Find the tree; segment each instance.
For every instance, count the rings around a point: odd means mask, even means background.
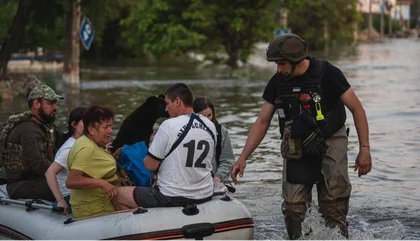
[[[66,42],[64,50],[65,54],[64,68],[64,72],[63,79],[68,83],[75,85],[79,85],[79,77],[80,69],[79,71],[80,53],[80,47],[78,35],[80,25],[81,9],[81,0],[68,0],[71,11],[67,16],[66,21]]]
[[[8,35],[10,30],[10,26],[12,25],[14,17],[18,7],[19,3],[18,1],[8,0],[0,0],[0,3],[2,7],[0,9],[0,42],[3,42],[4,40]]]
[[[228,56],[226,63],[233,68],[237,67],[238,60],[246,61],[255,43],[262,40],[267,41],[273,37],[276,25],[275,12],[276,6],[283,1],[273,0],[238,0],[234,1],[214,0],[143,0],[137,10],[131,12],[130,16],[121,23],[125,28],[124,35],[131,47],[139,52],[153,54],[159,58],[165,54],[178,55],[184,54],[189,51],[201,52],[210,57],[216,52],[224,51]],[[289,6],[300,2],[300,0],[284,1]]]
[[[216,41],[222,45],[229,57],[226,63],[233,68],[237,68],[237,64],[239,59],[246,62],[253,48],[254,44],[262,40],[266,41],[271,39],[274,35],[274,31],[276,26],[275,11],[275,3],[278,1],[260,0],[251,1],[245,0],[230,1],[227,5],[225,1],[212,0],[206,1],[205,8],[210,9],[206,12],[211,20],[211,26],[202,30],[206,35],[209,42],[213,43]]]
[[[357,24],[361,19],[360,15],[357,9],[358,0],[337,0],[333,1],[327,0],[319,0],[315,1],[311,0],[302,0],[300,7],[291,10],[289,16],[289,24],[293,32],[299,35],[308,42],[311,50],[322,50],[326,45],[337,44],[343,44],[348,43],[354,40],[354,34]]]
[[[30,13],[32,9],[33,0],[19,0],[18,8],[14,17],[12,25],[8,34],[3,42],[0,52],[0,64],[1,78],[5,77],[7,73],[7,64],[11,57],[12,53],[18,50],[19,45],[25,36],[26,29],[26,25],[29,19]]]
[[[198,31],[197,27],[201,28],[208,24],[208,20],[192,13],[187,15],[182,13],[192,11],[190,4],[185,0],[177,0],[173,1],[161,0],[145,0],[140,3],[137,9],[131,12],[128,18],[122,21],[124,28],[123,36],[126,38],[127,42],[132,49],[139,53],[151,53],[159,58],[166,54],[179,55],[200,45],[207,37]],[[195,24],[193,20],[196,20]]]
[[[43,47],[45,52],[54,51],[62,51],[65,40],[65,22],[67,14],[71,10],[65,3],[69,0],[64,0],[42,1],[36,0],[32,7],[28,22],[26,26],[26,36],[19,45],[19,49],[34,49],[38,47]]]

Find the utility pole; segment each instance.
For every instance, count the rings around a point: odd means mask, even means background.
[[[68,0],[70,5],[71,12],[68,16],[66,27],[67,35],[66,43],[64,68],[63,79],[64,82],[73,85],[79,85],[79,60],[80,62],[79,38],[78,34],[80,26],[81,8],[81,0]]]
[[[388,36],[391,37],[392,35],[393,29],[393,25],[392,27],[393,23],[392,14],[391,15],[392,11],[392,10],[394,6],[391,6],[389,9],[389,24],[388,28],[389,26]]]
[[[372,27],[372,4],[373,0],[369,0],[369,15],[368,22],[369,20],[368,25],[368,33],[367,35],[369,43],[371,41]]]
[[[381,17],[380,22],[380,35],[382,41],[384,34],[384,12],[385,8],[384,4],[384,0],[380,0],[379,4],[380,4]]]

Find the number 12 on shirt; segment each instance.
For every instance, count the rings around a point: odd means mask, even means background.
[[[197,148],[196,145],[196,140],[192,140],[187,143],[186,143],[182,146],[188,149],[187,155],[186,166],[187,167],[193,167],[193,163],[195,168],[196,167],[201,168],[206,168],[206,164],[202,163],[207,156],[209,152],[210,146],[209,142],[205,140],[200,140],[197,145]],[[196,148],[198,150],[204,150],[195,162],[193,161]]]

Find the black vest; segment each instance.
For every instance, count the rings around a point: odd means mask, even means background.
[[[321,128],[326,138],[330,137],[344,126],[346,118],[346,115],[343,102],[340,99],[332,108],[328,109],[322,94],[322,80],[325,69],[329,63],[326,60],[314,59],[311,63],[311,68],[309,68],[304,81],[297,82],[292,79],[287,81],[284,77],[280,77],[277,82],[277,96],[275,102],[275,106],[278,112],[279,118],[279,123],[281,136],[283,136],[284,127],[285,121],[290,120],[300,115],[302,108],[299,98],[301,94],[307,94],[312,95],[316,93],[321,96],[321,110],[325,118]],[[315,118],[316,114],[315,106],[312,101],[310,108],[312,114]]]

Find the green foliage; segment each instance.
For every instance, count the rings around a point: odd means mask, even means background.
[[[102,20],[105,24],[102,35],[100,47],[96,44],[92,46],[96,51],[96,57],[103,57],[115,59],[117,57],[134,57],[133,51],[130,49],[122,35],[122,27],[120,23],[121,19],[124,19],[128,17],[129,13],[132,9],[136,9],[141,5],[141,0],[120,0],[116,1],[114,0],[109,2],[110,8],[108,8],[111,13],[109,13],[107,18]]]
[[[253,45],[259,41],[267,41],[273,37],[273,33],[276,25],[275,10],[280,1],[276,0],[238,0],[234,1],[210,0],[145,0],[139,9],[132,11],[129,17],[122,22],[125,28],[124,35],[131,47],[140,53],[150,53],[158,57],[166,54],[179,55],[192,50],[203,53],[209,58],[216,59],[221,57],[215,54],[221,50],[228,54],[229,58],[227,63],[232,67],[236,67],[236,61],[240,59],[245,62],[252,51]],[[300,3],[300,0],[288,1],[288,6]]]
[[[71,10],[71,0],[31,0],[36,1],[31,10],[31,14],[26,29],[26,36],[19,49],[34,49],[37,47],[43,47],[47,51],[63,51],[65,45],[66,33],[66,22]],[[122,13],[140,2],[136,0],[93,0],[85,1],[81,0],[82,7],[81,21],[86,15],[91,20],[95,32],[95,36],[91,51],[88,54],[101,55],[100,51],[108,51],[108,49],[101,49],[104,38],[103,34],[107,27],[108,23],[113,21],[118,23]],[[18,1],[14,0],[0,0],[2,7],[0,10],[0,41],[4,40],[8,33],[18,6]],[[118,34],[114,32],[109,35],[118,38]]]
[[[323,49],[326,45],[345,44],[353,41],[353,35],[357,25],[361,20],[360,14],[357,10],[357,6],[358,0],[337,0],[333,1],[327,0],[319,0],[315,1],[311,0],[302,0],[301,4],[299,8],[291,9],[289,16],[289,24],[293,32],[304,38],[307,42],[311,50],[316,50]]]
[[[0,9],[0,45],[4,40],[9,32],[10,26],[12,25],[14,16],[17,10],[18,6],[18,1],[14,0],[0,0],[0,5],[2,6]]]
[[[233,1],[217,0],[81,0],[82,18],[86,16],[91,20],[96,34],[90,51],[81,50],[81,58],[91,58],[102,59],[102,57],[116,58],[121,57],[137,57],[143,55],[153,55],[158,59],[168,56],[181,56],[191,51],[204,54],[205,58],[217,63],[224,62],[235,69],[238,59],[246,63],[253,51],[253,47],[258,41],[267,42],[274,37],[275,30],[279,27],[279,8],[289,9],[289,27],[307,41],[311,50],[322,49],[326,44],[345,43],[353,39],[353,32],[361,19],[356,8],[357,0],[252,0],[237,0]],[[36,2],[33,6],[27,28],[27,34],[20,49],[34,49],[39,46],[49,51],[64,51],[66,32],[66,22],[71,10],[71,0],[31,0]],[[8,33],[18,4],[17,0],[0,0],[0,42]]]
[[[0,94],[0,103],[2,103],[3,99],[3,97],[1,93]]]
[[[151,53],[159,58],[166,54],[179,55],[200,45],[205,40],[205,36],[195,30],[199,26],[205,26],[209,20],[200,17],[194,9],[194,4],[189,5],[187,1],[144,0],[141,6],[136,10],[131,12],[128,18],[121,22],[125,28],[123,35],[132,49],[139,53]]]
[[[209,14],[208,18],[212,19],[212,25],[208,28],[202,30],[212,42],[216,41],[216,44],[222,45],[225,51],[229,56],[227,64],[234,67],[237,60],[240,59],[245,62],[252,51],[254,44],[260,41],[268,41],[273,37],[273,33],[276,26],[275,11],[277,1],[263,0],[255,0],[253,1],[242,0],[232,1],[227,4],[223,1],[213,1],[205,6],[212,10]]]
[[[65,7],[64,0],[57,0],[55,1],[38,1],[32,5],[33,7],[31,14],[30,19],[26,28],[26,36],[20,48],[21,49],[34,49],[37,47],[44,47],[44,51],[60,51],[63,49],[65,41],[65,20],[66,12],[71,11]]]

